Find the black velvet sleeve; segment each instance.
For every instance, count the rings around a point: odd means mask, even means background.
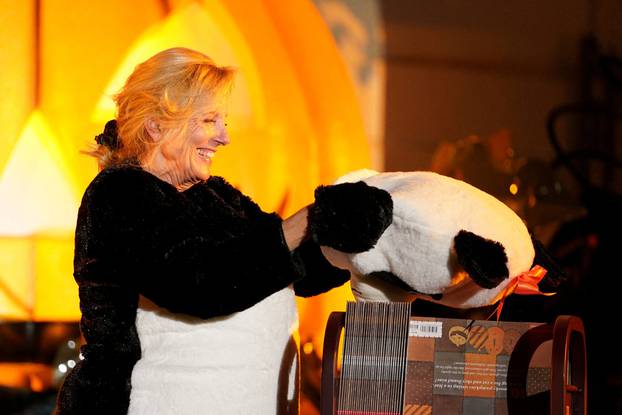
[[[317,295],[344,284],[350,279],[349,271],[335,267],[326,260],[319,247],[315,242],[309,239],[303,242],[299,247],[294,250],[294,254],[299,256],[300,260],[304,267],[304,271],[305,277],[299,280],[294,283],[294,289],[297,296],[306,297]]]
[[[281,221],[278,215],[263,214],[250,219],[241,216],[238,211],[215,193],[200,206],[188,195],[179,192],[170,185],[139,169],[125,169],[100,175],[87,192],[83,201],[89,208],[93,249],[103,271],[115,276],[122,267],[125,282],[155,303],[171,311],[206,318],[228,314],[245,309],[301,278],[304,271],[295,256],[291,255],[283,239]]]
[[[319,247],[314,241],[308,239],[292,252],[302,267],[304,277],[294,283],[294,289],[297,296],[308,297],[320,294],[342,285],[350,279],[349,272],[335,267],[326,260]],[[201,186],[208,186],[241,211],[246,218],[254,219],[266,215],[256,203],[237,189],[220,177],[212,176],[207,183],[200,184],[192,190],[197,194]],[[205,194],[204,188],[202,194]]]

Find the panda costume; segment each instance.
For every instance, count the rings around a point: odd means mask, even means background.
[[[59,392],[56,414],[60,415],[247,414],[298,414],[298,386],[297,347],[294,336],[298,322],[294,294],[309,297],[346,283],[349,273],[329,265],[314,240],[308,239],[291,253],[284,239],[280,216],[264,212],[248,198],[221,178],[214,176],[182,192],[137,166],[120,165],[102,170],[87,188],[79,210],[75,241],[74,276],[79,288],[82,333],[86,343],[81,348],[82,359],[67,376]]]

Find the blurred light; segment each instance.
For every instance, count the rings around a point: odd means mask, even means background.
[[[35,392],[39,392],[43,391],[44,387],[44,385],[43,381],[40,377],[36,376],[32,376],[29,378],[30,382],[30,386],[31,390]]]
[[[61,363],[61,364],[58,365],[58,368],[61,373],[66,373],[67,371],[67,367],[66,365]]]
[[[536,205],[537,201],[536,197],[533,195],[529,195],[528,200],[527,202],[529,207],[532,208]]]
[[[84,360],[84,357],[82,353],[79,354],[79,359],[82,360]]]
[[[512,195],[516,195],[518,192],[518,186],[514,183],[513,183],[509,186],[509,190]]]
[[[314,352],[314,346],[312,342],[306,342],[303,346],[303,353],[308,355]]]
[[[503,168],[508,171],[511,170],[512,166],[512,160],[508,159],[507,159],[503,161]]]
[[[77,346],[76,345],[75,341],[71,340],[67,342],[67,344],[69,348],[73,349]]]
[[[76,364],[77,363],[73,360],[68,360],[67,362],[67,366],[70,368],[74,368]]]
[[[590,234],[587,238],[587,244],[590,248],[595,249],[598,245],[599,244],[598,235],[594,234]]]

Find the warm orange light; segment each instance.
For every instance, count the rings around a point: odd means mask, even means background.
[[[15,320],[54,321],[73,321],[79,318],[78,293],[77,287],[72,277],[73,241],[73,233],[63,235],[35,235],[28,237],[0,237],[0,293],[0,318]]]
[[[269,1],[259,0],[215,0],[170,2],[170,13],[163,13],[158,2],[135,0],[130,8],[121,0],[91,3],[83,9],[66,0],[55,2],[41,2],[41,75],[39,108],[34,108],[33,13],[32,4],[17,9],[13,7],[0,10],[0,21],[11,23],[0,28],[0,38],[11,39],[0,53],[0,60],[6,63],[0,76],[0,89],[8,93],[1,105],[0,120],[6,127],[0,139],[0,175],[16,190],[7,197],[0,195],[3,204],[11,203],[18,232],[0,234],[0,284],[9,288],[0,292],[0,316],[4,318],[66,320],[79,318],[77,288],[72,277],[72,229],[80,196],[97,171],[95,161],[79,153],[114,113],[110,96],[118,90],[134,65],[161,49],[180,45],[204,51],[220,64],[237,66],[239,71],[231,102],[229,126],[233,143],[219,153],[214,165],[214,174],[221,175],[253,197],[266,211],[277,210],[287,216],[312,200],[314,188],[349,171],[370,166],[370,154],[354,89],[331,34],[310,0]],[[321,351],[321,336],[327,316],[332,310],[343,310],[346,300],[353,299],[348,285],[312,300],[299,300],[302,331],[313,336],[315,350]],[[123,27],[123,30],[92,30],[93,23],[101,27]],[[16,195],[30,198],[21,205],[14,205]]]
[[[302,349],[304,354],[308,354],[306,355],[313,353],[314,349],[314,346],[312,342],[311,341],[307,341],[309,342],[304,343]]]
[[[509,190],[512,195],[516,195],[518,192],[518,186],[514,183],[513,183],[509,186]]]
[[[0,10],[0,37],[3,45],[0,49],[0,61],[2,69],[0,76],[0,91],[2,91],[2,98],[0,102],[0,124],[2,128],[0,135],[0,173],[4,167],[35,104],[35,92],[34,37],[35,31],[30,23],[34,21],[34,10],[35,2],[27,1],[23,2],[4,2]]]
[[[0,317],[10,319],[37,320],[76,320],[79,316],[77,289],[72,277],[73,233],[78,206],[77,190],[71,179],[72,175],[54,135],[45,118],[39,111],[34,111],[28,119],[0,176],[0,233]]]
[[[72,233],[74,227],[81,190],[77,189],[71,178],[73,174],[69,165],[65,163],[62,151],[57,144],[56,138],[45,117],[38,111],[34,111],[28,119],[0,176],[0,236],[27,236],[40,232]]]
[[[34,391],[39,392],[50,388],[52,385],[53,369],[46,365],[37,363],[6,363],[0,362],[0,386],[26,390],[30,388]]]

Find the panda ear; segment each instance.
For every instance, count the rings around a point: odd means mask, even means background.
[[[471,232],[461,230],[454,239],[454,247],[457,257],[458,262],[475,282],[475,283],[484,288],[490,289],[499,285],[505,279],[510,275],[507,266],[507,258],[504,247],[498,242],[486,239]]]
[[[532,235],[531,236],[535,252],[535,255],[533,265],[539,265],[546,269],[547,272],[544,278],[539,284],[543,292],[554,291],[568,278],[555,260],[545,248],[541,242]]]

